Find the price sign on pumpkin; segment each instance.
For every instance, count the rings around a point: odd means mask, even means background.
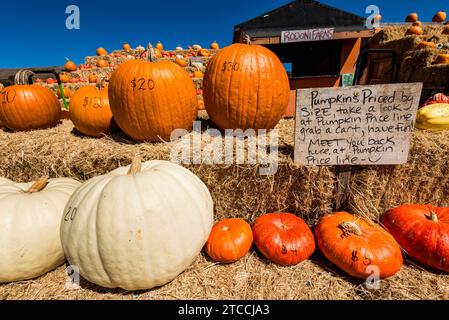
[[[298,89],[297,100],[296,128],[295,139],[295,163],[301,165],[369,165],[402,164],[407,162],[411,138],[414,130],[416,115],[422,89],[422,83],[409,83],[367,86],[357,86],[342,88]]]

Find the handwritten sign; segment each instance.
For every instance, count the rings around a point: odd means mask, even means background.
[[[288,31],[283,31],[281,34],[281,43],[305,42],[310,41],[317,41],[332,40],[334,36],[334,28],[326,28],[324,29],[310,29],[306,30]]]
[[[409,84],[397,84],[366,86],[357,86],[345,88],[298,89],[295,141],[295,163],[301,165],[365,165],[402,164],[407,162],[411,139],[422,89],[422,83],[413,83]]]

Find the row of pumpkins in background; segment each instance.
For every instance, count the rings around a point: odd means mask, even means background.
[[[112,117],[122,131],[135,140],[152,142],[170,139],[171,133],[176,129],[184,129],[190,132],[194,121],[197,117],[198,103],[195,85],[187,72],[177,64],[167,60],[157,61],[154,48],[149,47],[147,52],[149,61],[139,60],[132,60],[124,62],[113,72],[107,85],[79,89],[72,97],[69,108],[70,116],[76,128],[84,134],[97,137],[109,132]],[[234,44],[219,51],[209,62],[203,83],[204,103],[210,118],[220,129],[273,129],[282,117],[288,104],[290,91],[288,77],[283,65],[276,55],[268,49],[258,45]],[[54,94],[48,89],[35,85],[16,85],[5,88],[2,92],[0,112],[0,120],[5,126],[14,131],[22,131],[46,128],[56,125],[60,118],[60,105]]]
[[[314,253],[316,244],[325,257],[351,276],[364,279],[376,274],[382,279],[392,276],[399,271],[403,264],[402,247],[409,256],[434,269],[449,272],[449,208],[440,208],[429,205],[406,205],[387,211],[380,220],[385,228],[363,218],[343,212],[326,215],[320,219],[314,233],[301,218],[289,213],[264,214],[257,218],[252,227],[242,219],[226,219],[214,225],[214,205],[209,191],[202,181],[190,171],[178,165],[165,161],[151,161],[142,163],[137,156],[130,166],[119,168],[105,175],[93,178],[83,183],[67,178],[48,179],[44,177],[33,183],[18,184],[0,177],[0,207],[2,214],[0,224],[0,282],[11,282],[32,279],[56,268],[67,259],[69,264],[87,280],[103,287],[131,290],[151,289],[168,283],[189,267],[204,248],[214,262],[232,263],[247,255],[254,242],[260,253],[274,263],[284,266],[295,265],[307,259]]]

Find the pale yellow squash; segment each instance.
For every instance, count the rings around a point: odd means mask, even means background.
[[[418,111],[416,122],[416,127],[420,129],[427,130],[437,131],[444,130],[449,130],[449,104],[439,103],[429,105],[422,108]]]

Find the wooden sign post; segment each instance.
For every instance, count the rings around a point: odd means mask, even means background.
[[[403,164],[407,162],[409,150],[422,88],[422,83],[408,83],[406,84],[395,84],[338,88],[302,89],[297,92],[297,106],[295,138],[295,163],[299,165],[338,166],[341,178],[339,182],[336,206],[336,211],[344,208],[344,200],[348,195],[351,167],[357,165],[384,165]]]

